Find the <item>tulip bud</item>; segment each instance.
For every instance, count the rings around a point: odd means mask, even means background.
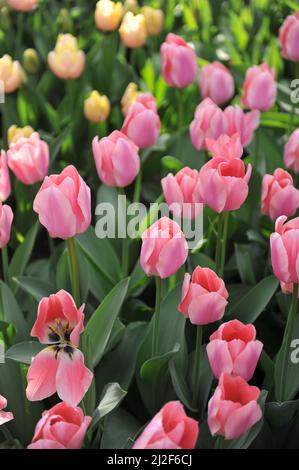
[[[62,8],[59,13],[58,17],[57,18],[57,23],[60,29],[65,33],[72,32],[73,30],[73,21],[68,9],[64,8]]]
[[[0,203],[0,248],[2,248],[6,246],[9,242],[10,241],[11,227],[14,215],[13,214],[11,207],[5,204],[3,206],[1,202]]]
[[[150,36],[155,36],[160,34],[163,28],[164,20],[164,14],[162,10],[153,8],[148,6],[144,6],[141,11],[145,18],[147,31]]]
[[[5,5],[1,7],[0,14],[0,27],[3,31],[7,31],[10,29],[11,25],[10,12],[8,8]]]
[[[40,65],[40,60],[38,54],[36,50],[32,48],[31,48],[24,50],[23,57],[23,63],[25,71],[32,74],[36,74],[38,72]]]
[[[0,59],[0,81],[4,81],[4,89],[5,93],[11,93],[18,89],[22,82],[23,78],[23,72],[20,64],[18,61],[14,61],[7,53]]]
[[[26,126],[22,128],[18,128],[16,125],[12,125],[8,130],[8,144],[17,142],[20,138],[29,138],[34,131],[34,129],[30,126]]]
[[[116,3],[110,0],[101,0],[97,2],[95,14],[95,20],[97,28],[104,31],[112,31],[118,28],[120,22],[123,14],[123,5],[119,2]]]
[[[124,13],[131,12],[135,14],[137,13],[138,9],[138,4],[137,0],[126,0],[124,4]]]
[[[48,63],[53,73],[58,77],[62,79],[75,79],[79,77],[82,73],[85,65],[85,55],[83,51],[79,50],[77,40],[73,35],[69,34],[59,34],[56,44],[55,49],[48,54]]]
[[[147,35],[146,24],[144,15],[141,14],[135,15],[131,12],[127,12],[124,17],[121,26],[119,30],[121,39],[126,46],[130,48],[136,48],[141,47],[144,43],[146,39]]]
[[[138,87],[136,83],[132,82],[130,82],[127,87],[125,91],[121,100],[121,106],[122,112],[124,116],[126,115],[131,104],[135,103],[140,92],[138,92]]]
[[[110,103],[108,97],[105,95],[100,95],[99,91],[93,90],[89,97],[85,100],[84,105],[84,113],[86,118],[90,121],[94,123],[99,123],[105,121],[109,115],[110,111]]]

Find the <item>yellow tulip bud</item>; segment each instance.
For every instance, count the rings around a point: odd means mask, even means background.
[[[99,91],[93,90],[89,97],[85,100],[84,105],[84,113],[86,118],[90,121],[94,123],[99,123],[105,121],[108,117],[110,113],[110,101],[106,95],[100,95]]]
[[[39,69],[40,64],[40,60],[38,54],[36,50],[32,48],[29,48],[24,51],[23,56],[23,65],[26,72],[33,74],[37,73]]]
[[[69,34],[59,34],[56,44],[55,49],[48,54],[48,63],[53,73],[58,77],[62,79],[75,79],[79,77],[82,73],[84,69],[85,63],[85,55],[83,51],[79,50],[77,40],[73,35]]]
[[[66,33],[68,32],[72,32],[73,30],[73,20],[67,8],[62,8],[59,13],[58,17],[57,18],[57,23],[61,30]]]
[[[135,48],[139,47],[143,45],[146,39],[147,35],[146,24],[144,15],[140,14],[135,15],[131,12],[127,12],[124,17],[121,25],[119,30],[121,39],[126,46],[130,48]]]
[[[145,18],[147,31],[150,36],[155,36],[161,33],[164,23],[164,14],[162,10],[153,8],[148,6],[144,6],[142,9],[142,14],[143,14]]]
[[[4,84],[4,92],[9,93],[14,92],[21,84],[24,78],[24,75],[20,64],[18,61],[14,61],[9,55],[5,54],[0,60],[0,79]]]
[[[123,115],[126,115],[131,104],[133,104],[136,100],[139,94],[138,88],[136,83],[132,82],[128,84],[121,100],[121,106]]]
[[[31,134],[35,132],[33,128],[30,126],[26,126],[22,128],[18,128],[16,125],[12,125],[8,130],[8,144],[17,142],[20,138],[28,138],[32,135]]]
[[[98,29],[105,31],[112,31],[118,28],[123,14],[123,5],[119,2],[116,3],[110,0],[101,0],[96,3],[95,19],[96,25]]]
[[[135,14],[137,13],[138,9],[138,4],[137,0],[126,0],[124,4],[124,13],[125,13],[129,11]]]
[[[5,6],[5,5],[1,7],[0,12],[0,28],[4,31],[8,31],[11,27],[11,22],[10,11],[7,6]]]

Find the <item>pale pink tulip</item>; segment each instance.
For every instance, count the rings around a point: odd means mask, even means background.
[[[137,98],[136,102],[130,106],[125,118],[121,131],[126,135],[140,148],[146,148],[154,145],[157,141],[159,134],[161,123],[158,115],[154,97],[149,93],[140,93]]]
[[[14,215],[12,210],[10,206],[6,205],[3,205],[0,201],[0,248],[4,247],[9,243],[10,239],[11,227]]]
[[[275,223],[275,232],[271,234],[270,241],[272,265],[275,276],[282,282],[287,284],[290,283],[299,283],[299,256],[298,252],[299,240],[299,217],[289,220],[291,221],[286,222],[287,218],[286,216],[279,216]]]
[[[199,81],[200,91],[203,98],[211,98],[215,103],[219,105],[228,101],[233,97],[234,93],[234,79],[230,71],[221,63],[215,60],[213,63],[205,65],[200,72],[200,77]]]
[[[193,146],[198,150],[206,150],[206,138],[218,139],[221,134],[225,134],[227,129],[227,122],[223,112],[210,98],[206,98],[197,106],[193,120],[190,125],[190,136]]]
[[[29,138],[22,137],[15,142],[10,143],[7,153],[8,165],[11,170],[22,183],[26,185],[30,185],[43,180],[47,174],[49,166],[49,149],[47,143],[41,139],[38,133],[34,132]]]
[[[203,205],[196,198],[195,188],[198,181],[198,171],[190,169],[189,167],[183,167],[175,176],[171,173],[162,179],[161,182],[165,199],[170,209],[173,213],[175,217],[194,218],[202,211]]]
[[[251,174],[251,166],[249,163],[246,173],[244,161],[237,158],[227,161],[223,158],[213,158],[202,167],[199,173],[199,180],[197,188],[202,202],[206,204],[216,212],[219,213],[226,211],[231,211],[239,209],[246,199],[248,194],[248,184]]]
[[[142,245],[140,259],[140,263],[142,268],[147,275],[157,276],[163,279],[168,277],[177,272],[180,267],[185,263],[188,253],[188,246],[184,235],[177,223],[166,217],[162,217],[149,227],[142,235]]]
[[[299,206],[299,191],[294,186],[292,176],[286,171],[280,168],[277,168],[272,176],[268,174],[264,175],[262,183],[261,206],[261,210],[262,214],[268,215],[274,222],[279,216],[284,215],[290,217],[294,215]]]
[[[8,5],[13,9],[17,11],[25,12],[29,12],[35,9],[38,5],[38,0],[7,0]]]
[[[265,63],[261,64],[261,65],[248,68],[245,78],[243,88],[243,94],[242,101],[245,106],[250,109],[262,111],[266,111],[273,107],[276,100],[277,92],[277,88],[275,78],[275,72]]]
[[[9,412],[2,411],[3,409],[7,407],[7,401],[1,394],[0,396],[0,426],[14,419],[13,413]]]
[[[166,40],[162,45],[160,50],[162,67],[162,73],[165,80],[168,85],[174,87],[183,88],[192,83],[196,76],[197,70],[197,63],[196,54],[192,47],[189,46],[184,39],[172,33],[168,33]]]
[[[98,137],[93,138],[92,149],[98,175],[101,181],[108,186],[117,187],[125,187],[131,184],[134,180],[139,172],[140,166],[140,161],[138,153],[138,148],[124,133],[117,131],[113,131],[110,135],[99,140]]]
[[[10,179],[7,162],[7,157],[6,153],[2,150],[1,152],[0,161],[0,201],[3,202],[7,200],[10,195],[11,191],[11,186]]]
[[[68,239],[86,231],[90,225],[91,221],[91,198],[90,189],[81,177],[75,167],[70,165],[63,170],[60,174],[47,176],[46,177],[34,200],[33,205],[34,211],[38,213],[40,222],[48,230],[50,237],[57,237],[63,239]]]
[[[49,345],[34,357],[27,374],[28,383],[26,393],[28,400],[33,401],[43,400],[56,392],[60,398],[74,407],[81,401],[91,384],[94,375],[84,364],[84,356],[77,348],[79,344],[79,338],[84,329],[83,324],[84,320],[83,305],[78,310],[71,295],[62,290],[48,298],[43,298],[39,304],[37,318],[30,335],[38,337],[41,343]]]
[[[260,341],[256,340],[256,331],[253,324],[244,324],[238,320],[231,320],[221,325],[210,337],[210,341],[207,346],[207,352],[210,365],[214,375],[219,379],[222,373],[227,373],[234,376],[241,376],[244,380],[249,381],[252,377],[261,353],[263,345]]]
[[[241,142],[239,133],[234,133],[231,137],[223,133],[218,139],[206,138],[206,146],[209,151],[212,155],[212,157],[220,157],[226,160],[230,160],[236,158],[241,158],[243,154],[243,148]]]
[[[198,422],[192,418],[187,416],[182,405],[179,401],[172,401],[167,403],[166,403],[145,428],[133,445],[133,449],[193,449],[196,443],[199,431]]]
[[[208,268],[204,268],[197,266],[192,275],[192,279],[189,273],[185,273],[184,282],[182,288],[182,292],[181,301],[178,307],[178,309],[184,316],[189,318],[192,323],[198,325],[205,325],[220,320],[223,316],[227,304],[228,294],[223,281],[215,272]]]
[[[30,449],[81,449],[88,428],[92,419],[90,416],[84,416],[81,408],[71,406],[64,402],[61,402],[54,406],[50,409],[43,412],[41,418],[36,425],[35,432],[32,442],[27,448]]]
[[[228,439],[236,439],[248,430],[262,418],[262,411],[257,401],[261,392],[257,387],[248,385],[244,379],[238,376],[234,378],[228,374],[222,374],[217,387],[208,405],[208,423],[210,431],[212,435],[220,435]]]
[[[284,148],[284,153],[283,160],[286,167],[293,170],[296,174],[299,174],[299,128],[298,128],[291,134]]]
[[[228,106],[224,111],[224,115],[227,123],[226,132],[229,136],[233,136],[234,133],[239,133],[241,139],[241,143],[244,148],[251,142],[253,138],[254,132],[258,127],[260,122],[260,113],[257,109],[246,113],[238,106]]]
[[[297,62],[299,61],[299,51],[298,47],[299,35],[299,11],[298,11],[292,15],[287,16],[287,17],[280,28],[279,33],[279,40],[282,51],[282,56],[287,59]]]

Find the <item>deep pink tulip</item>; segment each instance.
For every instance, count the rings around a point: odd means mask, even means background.
[[[13,9],[17,11],[25,12],[29,12],[35,9],[38,5],[38,0],[7,0],[8,5]]]
[[[14,215],[12,210],[10,206],[4,204],[4,206],[0,201],[0,248],[2,248],[8,244],[10,240],[11,227]]]
[[[208,268],[204,268],[197,266],[192,275],[192,279],[189,273],[185,274],[182,290],[181,302],[178,307],[178,309],[184,316],[189,318],[192,323],[198,325],[204,325],[215,322],[223,317],[227,302],[228,294],[223,281],[215,272]]]
[[[226,133],[227,126],[227,122],[223,112],[210,98],[205,98],[197,107],[195,113],[194,118],[190,125],[190,135],[191,141],[193,145],[197,150],[201,150],[206,149],[206,138],[216,139],[222,134]]]
[[[147,275],[157,276],[163,279],[168,277],[177,272],[180,267],[185,263],[188,253],[188,246],[185,237],[178,224],[172,220],[166,217],[162,217],[153,224],[146,230],[142,233],[142,245],[140,259],[140,263],[142,268]]]
[[[299,174],[299,128],[298,128],[291,134],[284,148],[284,154],[283,158],[285,166],[290,169],[291,169],[297,174]]]
[[[210,431],[212,435],[220,435],[228,439],[236,439],[258,422],[262,417],[262,411],[257,401],[261,392],[257,387],[248,385],[244,379],[238,376],[234,378],[228,374],[222,374],[217,387],[208,405],[208,423]]]
[[[298,253],[299,239],[299,217],[289,220],[291,221],[286,222],[287,218],[286,216],[279,216],[275,223],[275,232],[271,234],[270,241],[272,265],[275,276],[282,282],[287,283],[299,283],[299,257]]]
[[[1,394],[0,396],[0,426],[14,419],[13,413],[9,412],[2,411],[3,409],[7,407],[7,401]]]
[[[154,145],[157,141],[159,135],[161,123],[158,115],[154,97],[149,93],[142,93],[137,98],[136,102],[130,106],[125,118],[121,131],[126,135],[140,148],[146,148]]]
[[[7,150],[8,165],[11,170],[22,183],[26,185],[30,185],[43,180],[47,174],[49,165],[49,149],[47,143],[41,139],[38,133],[34,132],[29,138],[22,137],[15,142],[10,143],[8,151]]]
[[[166,40],[162,45],[160,50],[161,54],[162,72],[164,79],[169,86],[183,88],[192,83],[196,76],[197,70],[197,60],[195,51],[188,45],[184,39],[172,33],[168,33]]]
[[[39,304],[37,318],[30,335],[37,337],[42,344],[46,344],[49,346],[35,356],[28,371],[27,378],[28,383],[26,393],[28,400],[35,401],[42,400],[52,395],[57,391],[58,397],[75,407],[82,399],[90,386],[93,376],[92,372],[84,366],[84,355],[77,348],[79,344],[79,338],[84,329],[83,324],[84,320],[83,305],[78,310],[71,295],[62,290],[57,293],[41,300]]]
[[[280,28],[279,33],[279,40],[282,51],[282,56],[287,59],[297,62],[299,61],[299,51],[298,47],[299,37],[299,11],[298,11],[292,15],[287,16],[287,17]]]
[[[224,103],[230,100],[234,94],[234,80],[232,75],[230,71],[221,63],[215,60],[213,63],[205,65],[200,72],[200,80],[199,78],[200,91],[203,98],[211,98],[215,103],[219,105]]]
[[[92,144],[93,153],[98,175],[101,181],[108,186],[117,187],[124,187],[130,185],[134,180],[139,172],[140,166],[140,160],[138,154],[138,148],[124,133],[117,131],[113,131],[110,135],[99,140],[98,137],[94,137]]]
[[[257,109],[246,113],[238,106],[228,106],[224,111],[224,115],[227,123],[226,132],[229,136],[231,136],[236,133],[239,133],[241,139],[241,143],[243,147],[247,146],[253,139],[254,131],[258,128],[260,120],[260,113]]]
[[[90,225],[91,221],[91,198],[90,189],[81,177],[75,167],[71,165],[62,170],[61,174],[46,176],[33,202],[33,209],[39,216],[40,223],[48,230],[50,236],[55,238],[68,239],[86,231]]]
[[[133,445],[133,449],[193,449],[196,443],[199,431],[198,422],[192,418],[187,416],[182,405],[179,401],[172,401],[165,404],[145,428],[142,433]]]
[[[261,65],[248,68],[245,78],[243,88],[243,95],[242,100],[244,105],[248,108],[253,110],[266,111],[270,109],[275,104],[277,93],[277,88],[275,78],[275,72],[265,63],[261,64]]]
[[[234,133],[231,137],[223,133],[218,139],[206,138],[206,146],[209,151],[212,155],[212,157],[221,157],[226,160],[230,160],[236,158],[241,158],[243,154],[243,148],[241,142],[239,133]]]
[[[35,432],[32,442],[27,448],[30,449],[81,449],[88,428],[92,418],[89,416],[84,416],[81,408],[71,406],[64,402],[61,402],[54,406],[50,409],[43,412],[41,418],[36,425]]]
[[[10,179],[7,162],[7,156],[4,150],[1,151],[0,162],[0,201],[3,202],[10,196],[11,190],[11,186]]]
[[[280,168],[277,168],[272,176],[268,174],[264,175],[262,183],[261,206],[261,210],[262,214],[268,215],[274,222],[279,216],[284,215],[290,217],[294,215],[299,206],[299,191],[294,186],[292,176],[286,171]]]
[[[248,381],[252,378],[263,347],[263,343],[256,339],[256,330],[253,324],[245,324],[235,319],[222,324],[210,337],[210,341],[207,347],[207,352],[211,368],[215,377],[219,378],[223,372],[235,376],[241,376],[244,380]]]
[[[251,166],[249,163],[246,173],[244,161],[237,158],[227,161],[223,158],[213,158],[202,167],[199,173],[199,181],[197,189],[199,192],[202,202],[206,204],[216,212],[219,213],[226,211],[231,211],[239,209],[246,199],[248,194],[248,184],[251,174]]]
[[[198,171],[191,169],[188,167],[183,167],[175,176],[170,173],[165,177],[163,178],[161,182],[165,199],[170,209],[177,218],[183,216],[183,218],[195,218],[202,210],[202,204],[196,198],[196,194],[194,190],[198,181]]]

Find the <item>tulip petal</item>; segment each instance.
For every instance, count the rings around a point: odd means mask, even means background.
[[[52,395],[56,392],[56,374],[58,366],[58,361],[55,356],[55,348],[46,348],[35,356],[29,369],[27,375],[27,379],[28,383],[26,391],[27,400],[36,401],[42,400]]]

